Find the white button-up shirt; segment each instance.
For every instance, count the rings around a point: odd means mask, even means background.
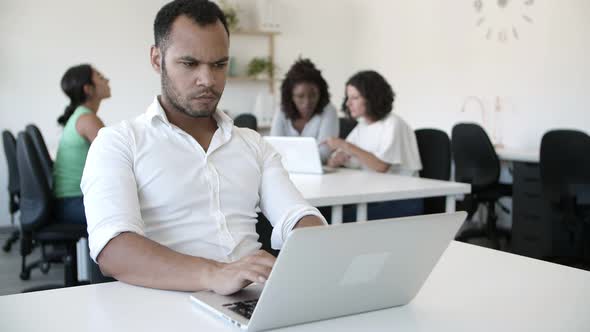
[[[181,253],[227,262],[235,261],[261,248],[255,228],[258,207],[274,226],[271,238],[272,248],[279,249],[297,222],[306,215],[315,215],[325,221],[318,210],[308,204],[291,182],[281,163],[279,154],[254,131],[233,126],[232,120],[222,112],[213,113],[218,126],[206,152],[194,138],[169,122],[156,97],[145,113],[133,120],[100,130],[89,151],[81,184],[88,226],[90,253],[94,261],[109,240],[124,232],[135,232]]]
[[[358,123],[345,140],[373,154],[382,161],[392,165],[389,170],[390,173],[411,176],[417,176],[422,167],[415,133],[409,125],[400,117],[391,111],[385,118],[369,124],[362,118],[358,119]],[[368,169],[368,167],[360,163],[358,159],[353,157],[348,160],[346,167]]]

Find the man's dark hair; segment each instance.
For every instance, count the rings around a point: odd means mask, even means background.
[[[207,0],[175,0],[162,7],[157,14],[154,23],[154,28],[155,46],[165,51],[172,26],[172,25],[177,18],[183,15],[189,18],[197,24],[203,26],[214,24],[219,20],[223,25],[229,37],[229,31],[224,13],[215,3]]]
[[[349,85],[355,87],[366,101],[366,109],[367,117],[374,121],[378,121],[386,117],[393,109],[393,103],[395,99],[395,94],[389,83],[378,73],[374,71],[361,71],[352,76],[347,82],[345,86]],[[346,90],[342,108],[350,118],[350,111],[346,105],[347,100]]]
[[[321,114],[326,105],[329,103],[330,96],[327,84],[321,73],[309,59],[303,59],[299,58],[292,66],[287,73],[285,78],[281,86],[281,109],[285,114],[288,119],[293,120],[298,119],[300,115],[293,100],[293,90],[296,85],[300,83],[310,83],[316,85],[318,88],[320,95],[317,106],[312,115]]]

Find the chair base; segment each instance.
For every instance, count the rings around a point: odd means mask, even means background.
[[[41,245],[42,254],[40,259],[31,263],[26,264],[26,256],[22,256],[21,272],[19,276],[21,280],[29,280],[32,270],[39,268],[43,274],[47,274],[49,272],[52,263],[62,264],[64,259],[63,259],[67,254],[66,250],[56,247],[52,252],[46,253],[45,250],[44,245]]]
[[[6,240],[4,246],[3,244],[2,250],[7,253],[11,251],[12,246],[19,240],[20,236],[20,232],[17,230],[16,230],[12,232],[10,237]]]
[[[455,239],[456,240],[462,242],[468,243],[470,239],[480,238],[489,240],[492,244],[492,249],[500,249],[500,239],[505,238],[509,243],[511,238],[511,234],[509,230],[504,229],[500,228],[496,228],[492,231],[489,231],[485,226],[482,228],[475,228],[467,229],[461,232]]]
[[[471,206],[470,217],[477,211],[479,204],[483,204],[486,208],[487,212],[486,224],[483,228],[467,229],[458,234],[455,239],[458,241],[465,242],[471,238],[486,238],[490,240],[494,249],[500,249],[500,245],[499,238],[502,237],[506,238],[509,243],[511,239],[511,231],[497,227],[497,216],[495,210],[495,205],[497,202],[497,197],[496,199],[481,201],[476,201],[476,204]]]

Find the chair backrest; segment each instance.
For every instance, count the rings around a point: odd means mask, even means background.
[[[242,113],[237,116],[234,120],[234,125],[238,127],[247,128],[254,130],[257,130],[257,121],[256,117],[252,114],[248,113]]]
[[[51,192],[35,147],[27,132],[19,132],[17,139],[17,147],[16,149],[18,169],[20,177],[20,218],[23,231],[33,231],[46,224],[49,220],[51,213],[50,209],[51,205]]]
[[[474,194],[479,188],[488,186],[498,182],[500,173],[500,162],[496,152],[488,136],[482,127],[476,124],[468,123],[461,123],[454,126],[452,130],[451,146],[455,167],[455,180],[472,184]]]
[[[553,130],[544,134],[541,141],[540,156],[540,170],[543,195],[554,203],[559,203],[561,199],[567,196],[571,196],[572,185],[583,184],[590,184],[590,136],[580,131],[572,130]]]
[[[51,158],[46,145],[43,137],[38,127],[32,124],[26,125],[26,131],[31,139],[38,154],[39,159],[44,173],[47,179],[48,184],[51,189],[53,182],[53,177],[52,173],[53,167],[53,161]]]
[[[346,139],[346,138],[354,128],[357,124],[357,121],[348,117],[340,117],[339,120],[339,138]]]
[[[422,163],[422,169],[419,177],[448,181],[451,174],[451,153],[450,140],[447,134],[443,131],[435,129],[420,129],[415,131],[419,152]],[[446,202],[444,197],[424,198],[424,214],[443,213],[446,209]]]
[[[2,134],[4,148],[8,171],[9,178],[8,181],[8,190],[11,195],[19,195],[19,180],[17,164],[16,157],[16,140],[14,136],[10,131],[4,130]]]
[[[436,129],[420,129],[415,131],[419,152],[422,163],[422,169],[420,172],[420,177],[447,181],[450,179],[451,167],[451,149],[450,140],[447,134],[443,131]]]

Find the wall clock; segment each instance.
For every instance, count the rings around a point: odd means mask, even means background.
[[[520,39],[520,32],[519,28],[524,24],[532,24],[534,21],[530,14],[530,10],[535,5],[535,0],[476,0],[472,3],[477,16],[476,21],[476,27],[482,30],[486,40],[505,43],[512,39],[515,41]]]

